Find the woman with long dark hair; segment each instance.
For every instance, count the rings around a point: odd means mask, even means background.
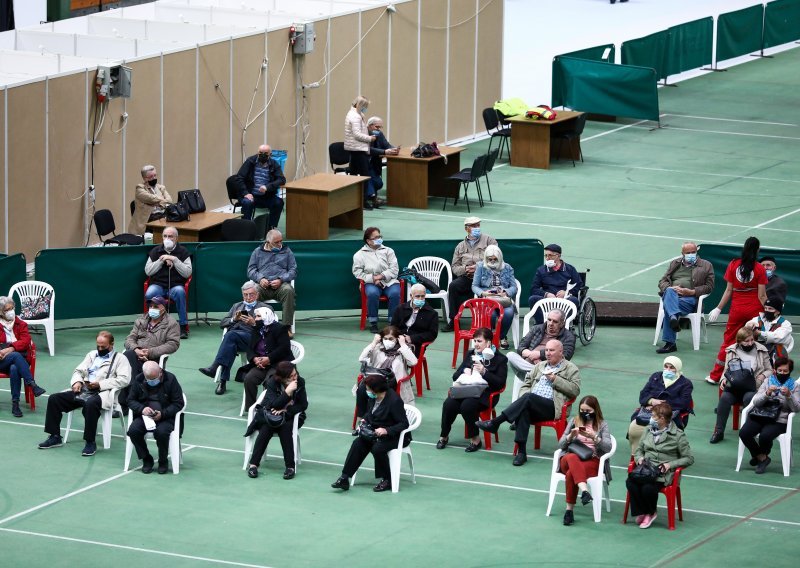
[[[731,304],[727,323],[723,338],[714,367],[706,379],[709,383],[718,384],[723,373],[725,360],[725,351],[727,347],[736,342],[736,334],[747,322],[761,313],[766,299],[766,285],[767,281],[766,270],[757,260],[760,244],[758,238],[750,236],[745,242],[740,258],[732,260],[727,267],[724,277],[727,284],[724,292],[717,307],[710,312],[708,318],[709,322],[715,322],[730,299]]]

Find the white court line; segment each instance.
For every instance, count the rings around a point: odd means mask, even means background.
[[[795,214],[800,212],[800,208],[793,211],[764,222],[751,228],[755,229],[758,228],[762,228],[766,225]]]
[[[800,180],[796,179],[790,179],[772,178],[757,176],[735,175],[731,174],[704,172],[680,170],[676,169],[639,166],[626,165],[600,162],[593,162],[593,164],[608,167],[627,169],[652,171],[683,174],[694,176],[701,176],[720,177],[729,179],[740,180],[774,181],[774,182],[800,184]]]
[[[212,558],[168,552],[164,551],[98,541],[74,538],[44,533],[6,528],[0,528],[0,531],[17,534],[53,539],[58,540],[99,546],[137,552],[141,552],[177,558],[194,560],[211,563],[252,568],[270,568],[266,566],[244,563]]]
[[[763,138],[787,140],[794,140],[792,141],[800,140],[800,137],[775,135],[764,134],[746,133],[723,131],[700,129],[681,127],[669,125],[664,127],[670,130],[675,130],[724,135]]]
[[[690,118],[703,120],[733,122],[751,124],[757,124],[770,125],[794,127],[800,126],[796,124],[774,122],[758,121],[713,117],[709,117],[690,115],[686,115],[670,113],[661,114],[662,117],[667,116],[672,116],[684,118]]]
[[[654,122],[647,120],[643,120],[631,124],[622,126],[608,131],[602,132],[592,136],[584,138],[581,138],[581,143],[588,141],[610,134],[629,128],[643,124],[649,122]],[[662,114],[661,117],[666,116]]]
[[[635,272],[622,277],[618,279],[603,285],[593,288],[598,291],[603,290],[608,286],[611,286],[615,284],[647,272],[658,267],[668,263],[672,261],[676,257],[671,257],[671,258]],[[637,294],[635,295],[648,295],[646,294]]]

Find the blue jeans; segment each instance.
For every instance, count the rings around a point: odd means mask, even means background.
[[[367,318],[369,322],[378,322],[379,300],[381,294],[387,295],[388,301],[388,319],[390,322],[394,312],[400,302],[400,283],[398,282],[386,288],[382,288],[370,283],[365,283],[365,292],[367,299]]]
[[[500,338],[506,338],[512,324],[515,312],[515,308],[514,305],[504,308],[503,316],[503,320],[501,324],[501,331]],[[495,327],[497,319],[497,312],[495,311],[492,315],[491,323],[493,332]]]
[[[670,317],[686,315],[695,311],[697,306],[697,298],[692,296],[679,296],[675,290],[671,288],[667,288],[662,296],[663,306],[665,314],[662,324],[662,338],[664,342],[676,343],[677,334],[670,328]]]
[[[253,332],[242,329],[230,330],[224,335],[216,356],[213,363],[220,365],[222,369],[220,377],[221,382],[230,380],[230,371],[239,352],[243,352],[247,350]]]
[[[30,384],[34,380],[31,374],[30,368],[25,358],[18,352],[12,352],[0,361],[0,371],[9,375],[12,401],[18,401],[20,397],[22,381],[24,380],[25,384]]]
[[[183,283],[172,287],[169,292],[169,298],[175,302],[176,307],[179,317],[179,324],[182,326],[188,325],[186,295]],[[146,301],[156,296],[165,296],[165,290],[161,285],[151,284],[148,288],[145,295]]]
[[[377,196],[377,191],[383,188],[384,184],[381,176],[371,173],[370,179],[364,184],[364,199],[373,198]]]
[[[279,222],[284,205],[284,201],[276,194],[269,195],[259,195],[253,194],[253,200],[245,199],[241,199],[242,214],[244,219],[252,219],[254,211],[257,207],[262,208],[267,208],[269,211],[269,229],[277,227]]]

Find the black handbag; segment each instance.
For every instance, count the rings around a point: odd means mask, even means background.
[[[360,437],[367,441],[375,441],[378,437],[373,427],[369,423],[362,421],[357,430]]]
[[[166,218],[167,222],[180,222],[189,220],[190,216],[189,204],[185,201],[179,201],[178,203],[169,205],[165,208]]]
[[[286,421],[285,413],[273,414],[271,409],[265,406],[257,405],[255,412],[261,414],[262,419],[265,424],[272,428],[280,428]]]
[[[777,399],[772,398],[767,400],[760,406],[754,406],[749,412],[748,417],[754,419],[759,422],[766,423],[776,422],[780,414],[783,405],[781,401]]]
[[[423,285],[429,293],[435,294],[441,292],[441,288],[431,280],[422,275],[413,267],[405,267],[398,275],[398,279],[406,280],[411,285],[419,283]]]
[[[454,383],[452,387],[449,389],[448,394],[449,398],[455,399],[476,398],[480,398],[488,387],[488,385],[477,384],[469,385],[462,385],[458,383]]]
[[[206,205],[203,197],[199,189],[192,189],[188,190],[183,190],[178,192],[178,202],[185,202],[188,204],[190,213],[200,213],[206,211]]]
[[[629,478],[634,482],[639,484],[654,483],[661,473],[659,469],[648,459],[645,459],[633,468],[629,474]]]
[[[594,455],[594,451],[583,443],[576,439],[575,439],[569,443],[566,450],[568,453],[572,453],[578,456],[581,461],[587,461],[591,459]]]
[[[741,358],[732,358],[728,363],[725,373],[725,378],[728,384],[725,388],[726,391],[730,392],[738,397],[741,397],[748,392],[753,392],[757,390],[756,380],[752,370],[747,368],[743,367]]]
[[[635,414],[635,419],[636,423],[641,426],[645,426],[649,425],[649,422],[652,415],[652,409],[645,407],[640,407]]]

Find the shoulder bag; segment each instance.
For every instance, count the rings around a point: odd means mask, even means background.
[[[661,473],[657,467],[648,459],[644,459],[641,464],[637,464],[629,474],[629,478],[634,482],[639,484],[654,483],[660,474]]]
[[[636,421],[637,425],[644,426],[649,425],[649,422],[652,415],[652,410],[647,407],[640,407],[634,416],[634,420]]]
[[[760,406],[754,406],[749,412],[748,417],[762,423],[771,423],[776,422],[780,414],[783,405],[780,400],[773,398],[769,398]]]
[[[190,211],[188,203],[185,201],[179,201],[178,203],[169,205],[165,208],[166,220],[170,222],[179,222],[189,220],[190,216]]]
[[[594,455],[594,451],[583,443],[576,439],[575,439],[569,443],[566,450],[568,453],[572,453],[578,456],[581,461],[587,461],[591,459]]]
[[[737,357],[729,360],[725,375],[728,385],[724,389],[739,397],[743,396],[746,392],[753,392],[757,390],[756,381],[753,370],[743,367],[741,359]]]
[[[189,190],[183,190],[178,192],[178,202],[182,202],[184,201],[188,203],[190,213],[200,213],[206,211],[206,205],[203,197],[199,189],[191,189]]]

